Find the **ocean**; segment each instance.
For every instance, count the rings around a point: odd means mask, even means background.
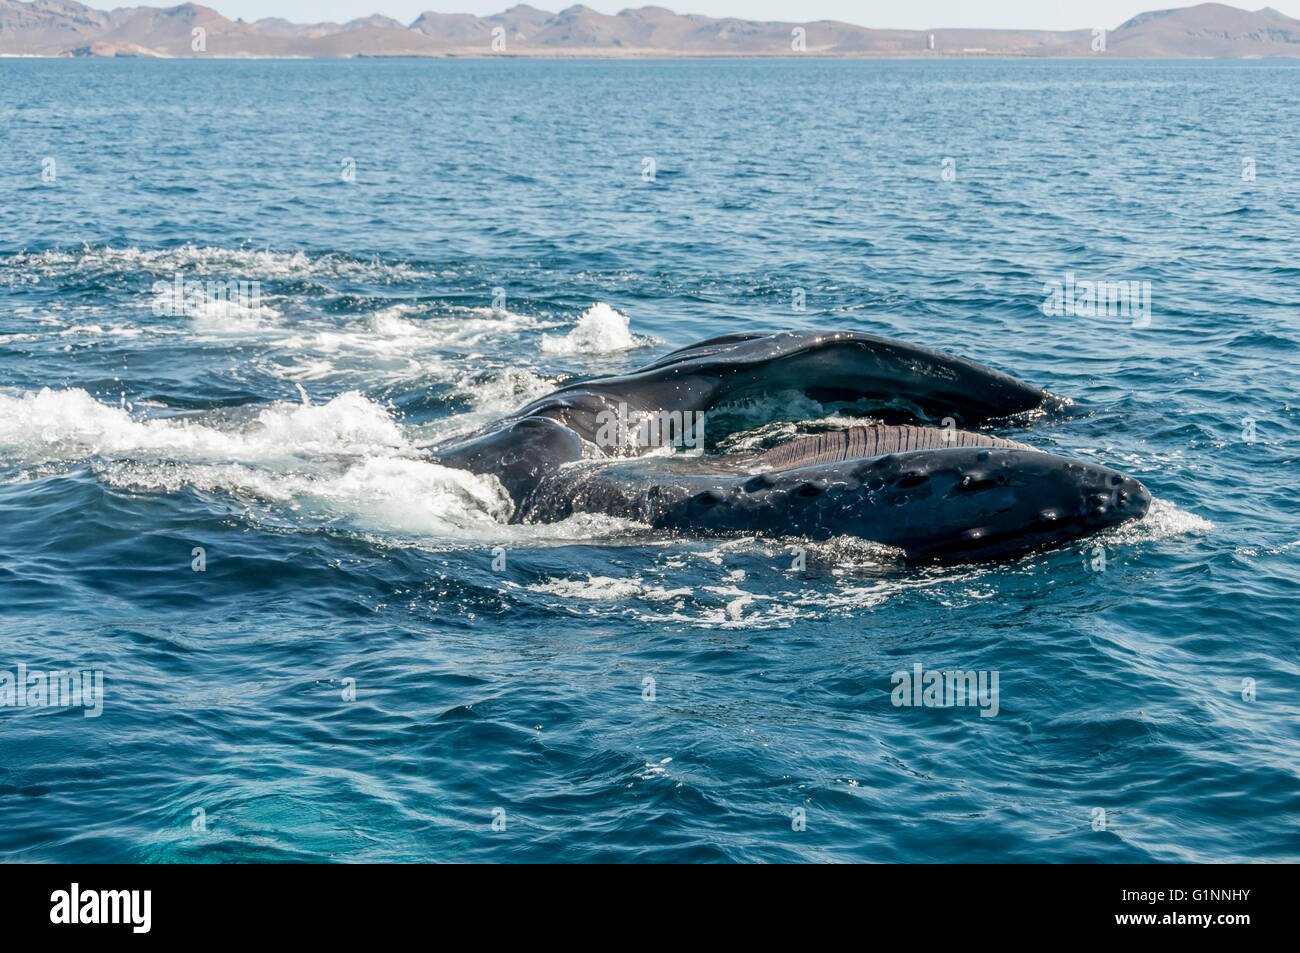
[[[1300,335],[1300,63],[1265,61],[788,60],[395,60],[281,61],[0,60],[0,858],[12,861],[328,861],[1199,862],[1300,860],[1300,776],[1296,359]],[[621,373],[710,335],[791,328],[860,330],[959,353],[1081,402],[1078,414],[1033,424],[1019,440],[1138,476],[1155,496],[1147,518],[1066,547],[1000,563],[925,567],[864,543],[664,534],[616,517],[575,517],[555,525],[508,525],[509,504],[491,480],[430,464],[420,448],[480,427],[575,376]],[[774,395],[734,411],[753,416],[734,446],[761,446],[804,425],[842,425],[836,408]],[[916,704],[898,687],[920,672],[978,672],[976,704]]]

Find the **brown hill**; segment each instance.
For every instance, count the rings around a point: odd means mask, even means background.
[[[1291,19],[1269,8],[1251,12],[1216,3],[1207,3],[1188,8],[1143,13],[1127,21],[1115,30],[1108,44],[1111,50],[1126,55],[1165,57],[1172,56],[1222,57],[1262,56],[1294,56],[1300,48],[1300,21]]]
[[[1251,12],[1216,3],[1139,14],[1107,33],[1105,53],[1094,52],[1092,30],[1040,31],[958,29],[876,30],[835,21],[796,23],[681,15],[654,5],[607,15],[578,4],[554,13],[521,4],[489,17],[428,11],[408,26],[378,14],[344,23],[295,24],[275,17],[248,23],[230,20],[211,8],[189,3],[167,8],[135,7],[103,12],[71,0],[0,0],[0,55],[167,56],[171,57],[488,55],[685,56],[790,56],[793,31],[802,28],[805,54],[826,56],[1201,57],[1300,56],[1300,22],[1269,8]],[[505,41],[505,51],[493,48],[494,38]]]

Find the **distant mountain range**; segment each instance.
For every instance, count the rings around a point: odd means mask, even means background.
[[[744,56],[937,57],[986,56],[1043,57],[1288,57],[1300,55],[1300,22],[1268,7],[1254,12],[1214,3],[1141,14],[1104,33],[1104,51],[1095,30],[1052,31],[955,29],[877,30],[836,21],[766,22],[676,14],[662,7],[643,7],[608,16],[577,4],[555,14],[520,4],[492,17],[425,12],[408,26],[379,14],[343,23],[297,24],[271,17],[250,23],[229,20],[212,9],[190,3],[168,8],[132,7],[103,12],[70,0],[0,0],[0,55],[196,57],[508,56]]]

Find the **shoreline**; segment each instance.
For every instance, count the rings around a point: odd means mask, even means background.
[[[336,56],[239,54],[222,56],[209,54],[189,56],[112,54],[108,55],[61,53],[0,53],[0,60],[75,60],[216,61],[407,60],[690,60],[884,60],[917,62],[936,61],[1017,61],[1062,62],[1100,61],[1208,62],[1300,61],[1300,54],[1271,56],[1257,55],[1238,57],[1125,55],[1121,54],[1048,56],[1010,53],[939,53],[918,56],[914,53],[808,52],[794,54],[787,52],[760,53],[746,52],[616,51],[611,52],[563,50],[521,53],[485,53],[471,49],[428,53],[358,53]]]

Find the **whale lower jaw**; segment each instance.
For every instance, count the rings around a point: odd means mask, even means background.
[[[711,469],[707,459],[698,463],[703,472],[691,473],[689,461],[647,460],[608,464],[580,464],[547,480],[529,502],[523,520],[548,522],[580,512],[597,512],[629,517],[657,528],[724,533],[738,532],[818,540],[842,535],[859,537],[897,548],[916,560],[966,561],[1003,558],[1062,544],[1146,514],[1151,497],[1140,483],[1114,471],[1010,444],[963,446],[896,453],[750,473]]]

